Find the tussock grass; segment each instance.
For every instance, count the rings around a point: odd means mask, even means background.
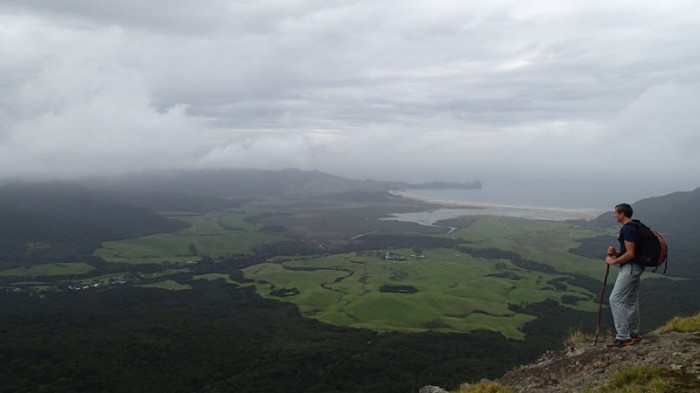
[[[581,331],[582,330],[572,328],[569,332],[569,336],[565,340],[564,345],[575,345],[579,344],[590,343],[595,340],[595,336],[592,334],[588,334]]]
[[[662,393],[674,391],[678,386],[673,378],[667,375],[667,371],[661,368],[647,364],[644,364],[617,372],[607,384],[592,390],[587,390],[586,393],[636,393],[640,392],[651,393]]]
[[[690,317],[675,317],[666,324],[658,329],[660,333],[672,331],[683,332],[696,332],[700,331],[700,312],[695,315]]]
[[[452,393],[518,393],[514,389],[503,385],[499,383],[495,382],[482,381],[482,382],[467,385],[462,387],[458,390]]]

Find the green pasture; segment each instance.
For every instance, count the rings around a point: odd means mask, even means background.
[[[269,235],[259,232],[257,227],[244,221],[250,210],[230,209],[222,211],[214,211],[203,214],[172,215],[173,218],[188,222],[191,226],[175,233],[167,234],[157,234],[124,240],[105,242],[94,254],[110,262],[138,264],[195,261],[199,260],[199,255],[207,255],[215,257],[248,252],[250,248],[258,244],[280,240],[280,237]],[[194,245],[196,252],[194,254],[190,245]]]
[[[233,284],[237,285],[238,283],[236,281],[232,280],[228,274],[216,273],[211,273],[207,274],[193,276],[194,281],[195,280],[200,280],[209,281],[224,280],[226,283]]]
[[[272,207],[250,206],[200,214],[169,213],[170,217],[189,222],[190,227],[175,233],[153,235],[105,243],[94,253],[108,261],[134,264],[176,262],[181,264],[178,270],[164,264],[165,270],[141,277],[156,282],[145,286],[170,289],[189,289],[167,277],[189,271],[186,262],[199,260],[201,254],[216,257],[249,252],[252,246],[284,239],[259,231],[263,225],[284,227],[286,233],[306,234],[313,239],[329,238],[344,239],[370,232],[416,234],[461,239],[466,248],[505,250],[512,252],[524,259],[553,267],[555,274],[519,267],[507,259],[482,258],[453,249],[424,249],[421,256],[411,249],[398,249],[308,257],[280,257],[244,269],[243,274],[254,283],[236,283],[224,274],[208,274],[193,277],[199,280],[224,280],[235,285],[252,286],[263,296],[296,304],[304,315],[327,323],[383,331],[415,332],[431,330],[441,332],[466,332],[478,329],[496,330],[511,338],[523,338],[522,327],[536,317],[511,310],[510,305],[525,306],[550,299],[575,310],[596,312],[595,293],[561,280],[569,275],[585,275],[600,281],[606,267],[602,261],[575,255],[567,251],[578,246],[578,240],[603,233],[560,222],[489,216],[475,217],[453,232],[444,234],[444,229],[376,218],[385,216],[384,211],[341,209],[315,214],[298,211],[294,214],[269,216],[256,225],[244,221],[252,215],[271,211]],[[67,268],[75,274],[91,267],[85,264],[53,264],[31,267],[37,271],[28,275],[66,274]],[[16,268],[0,272],[0,276],[18,274]],[[385,259],[386,254],[398,254],[403,260]],[[284,290],[294,288],[299,292],[285,297]],[[415,288],[415,292],[397,293],[402,288]],[[27,269],[21,268],[22,274],[27,276]]]
[[[354,207],[331,209],[316,209],[289,215],[279,215],[265,220],[267,225],[283,227],[292,232],[297,236],[304,238],[329,239],[347,239],[370,232],[379,232],[383,234],[434,234],[444,232],[444,228],[421,225],[415,223],[380,219],[387,217],[390,211],[386,206],[364,206],[360,208]]]
[[[154,288],[172,290],[188,290],[193,288],[189,285],[181,284],[173,280],[165,280],[154,283],[146,284],[139,285],[139,287],[148,288]]]
[[[490,216],[482,217],[474,223],[465,228],[454,231],[448,234],[438,236],[464,239],[469,242],[469,247],[480,248],[492,248],[517,253],[523,258],[552,266],[558,270],[569,273],[582,274],[600,279],[605,270],[604,258],[606,250],[601,250],[601,258],[597,260],[583,257],[570,253],[569,249],[575,248],[579,245],[578,240],[607,233],[599,230],[583,229],[564,222],[537,220],[503,217]]]
[[[88,273],[96,269],[92,266],[81,262],[71,262],[67,263],[54,263],[35,265],[24,267],[19,267],[2,270],[0,270],[0,276],[63,276],[76,275]]]
[[[381,331],[416,331],[463,332],[484,328],[496,330],[511,338],[523,338],[520,328],[535,317],[514,312],[509,309],[509,304],[525,305],[551,299],[561,303],[564,296],[580,297],[580,302],[566,306],[587,311],[595,311],[594,294],[582,288],[569,285],[558,291],[546,283],[562,276],[520,269],[508,260],[478,258],[449,249],[427,250],[417,257],[412,250],[385,250],[403,256],[405,261],[384,260],[384,253],[354,253],[265,263],[244,269],[245,277],[254,280],[258,292],[263,296],[296,303],[304,315],[329,323]],[[517,252],[521,250],[534,260],[553,265],[562,272],[596,270],[576,267],[576,261],[593,265],[592,261],[569,254],[565,251],[575,244],[565,224],[529,221],[536,224],[529,229],[524,222],[508,223],[510,219],[498,218],[493,222],[490,217],[483,219],[483,223],[449,234],[453,237],[461,237],[482,247],[494,247],[506,236],[508,249]],[[381,286],[409,286],[418,289],[415,293],[380,292]],[[278,298],[272,294],[273,290],[297,288],[299,295]],[[558,232],[562,233],[550,239],[544,232]],[[536,247],[529,244],[534,240],[541,242]]]

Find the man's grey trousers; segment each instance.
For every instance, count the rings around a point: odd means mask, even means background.
[[[627,263],[620,266],[617,278],[609,298],[609,303],[616,331],[616,338],[619,340],[629,340],[632,334],[639,334],[640,323],[639,306],[639,288],[641,275],[645,269],[641,266],[634,263]]]

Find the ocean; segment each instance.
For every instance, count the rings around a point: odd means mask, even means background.
[[[465,190],[452,189],[446,190],[429,190],[407,190],[393,192],[407,198],[429,201],[441,204],[445,207],[432,211],[412,213],[401,213],[393,214],[389,219],[401,221],[415,222],[424,225],[432,225],[439,220],[468,215],[489,215],[558,221],[577,219],[593,220],[608,209],[597,207],[582,207],[584,203],[577,207],[576,199],[564,198],[560,193],[554,197],[549,198],[543,197],[541,192],[531,192],[521,189],[504,192],[504,190],[483,189]]]
[[[485,184],[482,189],[449,189],[427,190],[410,189],[401,192],[401,194],[411,198],[460,203],[474,203],[492,205],[498,205],[581,210],[594,209],[603,210],[610,209],[621,201],[616,200],[607,192],[599,188],[569,183],[542,184],[534,185],[526,183],[504,183]]]

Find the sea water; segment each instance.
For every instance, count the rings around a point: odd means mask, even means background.
[[[466,204],[473,203],[492,205],[499,205],[580,210],[592,209],[597,210],[610,208],[620,201],[610,199],[612,196],[600,189],[586,185],[574,183],[563,184],[557,183],[548,184],[548,183],[533,184],[526,182],[513,183],[508,181],[503,183],[485,184],[481,189],[435,189],[431,190],[409,189],[401,191],[402,195],[411,198]]]
[[[442,205],[443,208],[424,212],[404,213],[393,214],[389,219],[419,223],[423,225],[432,225],[439,220],[461,216],[478,215],[489,215],[560,221],[578,219],[594,219],[608,209],[597,207],[586,207],[590,204],[598,204],[589,199],[583,199],[579,194],[572,194],[577,198],[566,198],[567,190],[561,190],[548,197],[546,190],[540,189],[534,190],[526,188],[501,187],[497,188],[471,189],[410,190],[394,191],[395,194],[408,198],[428,201]]]

